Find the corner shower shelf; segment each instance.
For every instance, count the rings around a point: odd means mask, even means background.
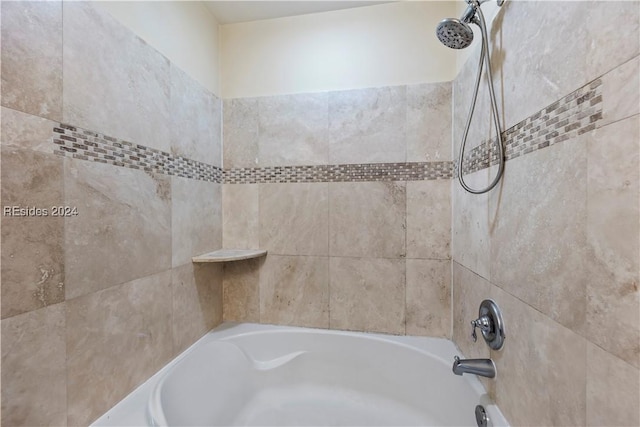
[[[267,254],[267,250],[256,250],[234,249],[222,249],[196,256],[192,258],[192,262],[197,263],[208,263],[212,262],[214,263],[236,261],[261,257]]]

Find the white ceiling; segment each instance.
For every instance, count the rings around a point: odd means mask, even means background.
[[[385,3],[390,3],[390,1],[365,1],[361,0],[351,1],[274,1],[267,0],[255,1],[235,0],[233,1],[206,1],[204,2],[207,7],[216,17],[220,24],[226,24],[268,19],[300,15],[359,7]]]

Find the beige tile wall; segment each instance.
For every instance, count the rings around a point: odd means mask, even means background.
[[[11,2],[3,5],[1,36],[3,41],[2,52],[2,75],[1,80],[2,106],[52,120],[58,121],[63,119],[62,108],[62,92],[63,88],[62,69],[63,40],[62,35],[62,2],[56,1],[43,4],[36,2]],[[26,56],[30,61],[23,61]],[[28,92],[29,96],[24,95]]]
[[[66,320],[64,304],[57,304],[4,319],[0,322],[2,339],[2,425],[34,426],[45,425],[67,425],[67,394],[66,335],[65,330]]]
[[[265,261],[226,263],[224,278],[224,320],[245,321],[400,334],[409,334],[449,337],[451,332],[450,299],[450,180],[425,181],[223,184],[223,242],[225,247],[257,247],[269,250]],[[224,168],[390,162],[450,161],[451,83],[439,83],[335,92],[224,100]]]
[[[169,61],[132,32],[124,29],[121,24],[106,13],[95,8],[87,2],[72,2],[64,4],[63,25],[63,71],[64,81],[62,98],[64,111],[63,120],[67,123],[165,151],[172,151],[171,139],[173,127],[169,120],[172,101],[181,107],[179,98],[171,95],[172,83],[181,83],[172,80],[171,65]]]
[[[224,129],[224,167],[240,167],[449,160],[455,158],[470,99],[477,57],[476,51],[454,82],[225,101],[225,105],[108,16],[85,3],[2,2],[2,201],[24,205],[77,204],[78,218],[2,218],[2,425],[88,424],[180,351],[223,319],[378,332],[452,337],[465,356],[494,358],[499,378],[484,383],[513,425],[640,425],[639,211],[640,46],[638,2],[506,2],[492,28],[494,70],[505,128],[513,125],[597,77],[603,80],[603,118],[594,131],[509,161],[502,184],[487,196],[471,196],[449,181],[218,185],[53,156],[48,138],[57,120],[220,166],[221,122]],[[507,325],[507,344],[499,353],[469,341],[469,321],[475,317],[480,299],[493,297],[503,309]],[[193,266],[189,256],[222,246],[269,249],[268,258],[217,266]],[[471,132],[470,147],[493,133],[484,86]],[[474,186],[488,183],[494,168],[476,172],[467,178]],[[16,59],[25,53],[36,59],[27,67]],[[590,22],[581,27],[566,22]]]
[[[84,425],[106,411],[169,361],[174,354],[171,341],[172,303],[171,287],[172,283],[171,270],[159,273],[76,298],[65,301],[66,320],[68,425]]]
[[[222,102],[109,16],[87,3],[47,2],[1,2],[2,33],[1,164],[2,206],[77,206],[78,216],[64,218],[44,217],[2,217],[1,324],[2,356],[2,425],[88,425],[193,342],[222,321],[222,267],[192,265],[191,256],[222,247],[221,185],[53,155],[52,128],[61,121],[220,167],[221,156]]]
[[[271,254],[265,260],[260,270],[259,281],[260,305],[260,320],[265,323],[327,328],[329,324],[329,290],[327,285],[329,278],[328,257],[310,256],[292,256]]]
[[[259,98],[245,98],[243,99],[228,99],[223,101],[223,156],[225,168],[250,168],[259,166]]]
[[[258,98],[258,128],[259,140],[258,149],[260,166],[275,166],[328,164],[329,150],[327,122],[329,118],[329,97],[327,93],[318,94],[301,94],[277,96]],[[282,144],[286,140],[286,150]]]
[[[15,217],[2,217],[2,319],[64,301],[65,297],[64,230],[64,218],[38,217],[21,218]],[[64,203],[63,160],[41,152],[10,147],[3,144],[1,153],[2,183],[2,202],[4,206],[38,206],[50,208]]]
[[[563,425],[634,426],[640,424],[640,294],[639,290],[640,182],[640,133],[639,2],[506,2],[492,26],[494,77],[506,129],[598,77],[602,79],[602,118],[594,130],[507,162],[503,182],[487,196],[467,195],[455,181],[452,188],[453,214],[452,228],[454,340],[467,357],[493,357],[499,374],[489,385],[490,392],[512,425]],[[480,300],[489,297],[497,301],[504,313],[507,339],[503,350],[490,352],[483,342],[471,343],[469,321],[475,318]],[[478,52],[474,53],[453,84],[454,148],[459,145],[473,82]],[[490,135],[488,104],[480,103],[477,122],[472,126],[470,147]],[[468,182],[478,187],[490,181],[497,169],[493,167],[466,176]],[[566,25],[589,19],[589,25]]]
[[[290,184],[259,184],[259,241],[261,247],[267,247],[273,254],[290,255],[306,255],[329,256],[329,202],[329,187],[327,183],[292,183]]]
[[[329,153],[329,163],[336,164],[386,162],[406,162],[407,108],[407,86],[402,86],[332,92],[329,101]]]
[[[79,215],[65,218],[65,285],[67,298],[72,298],[129,281],[171,268],[171,224],[172,210],[170,177],[141,173],[135,170],[90,162],[65,159],[65,205],[77,207]]]

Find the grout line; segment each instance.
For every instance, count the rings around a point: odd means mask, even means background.
[[[407,241],[408,219],[409,190],[409,187],[407,183],[404,184],[405,192],[404,215],[404,231],[403,235],[404,239],[404,335],[407,335],[407,307],[408,303],[407,298],[407,286],[408,282],[407,278],[408,264],[407,258],[408,248]]]
[[[70,402],[68,389],[70,380],[69,369],[69,346],[66,303],[67,301],[67,285],[66,277],[63,278],[64,286],[64,304],[65,302],[64,317],[65,365],[65,420],[68,424],[70,409]],[[64,99],[64,90],[65,86],[64,71],[64,51],[65,5],[65,1],[60,2],[61,23],[60,25],[61,37],[61,79],[60,120],[64,120],[65,116]],[[62,187],[63,203],[67,206],[66,170],[68,162],[62,158]],[[62,231],[63,241],[63,266],[66,266],[67,256],[66,244],[67,222],[67,218],[64,218]],[[170,338],[171,352],[173,355],[173,328],[170,332]],[[171,315],[173,315],[173,297],[171,297]],[[170,291],[172,292],[172,283]],[[172,316],[171,321],[174,321]]]
[[[593,130],[595,131],[599,129],[603,129],[611,125],[630,119],[635,118],[640,116],[640,113],[636,113],[631,115],[616,119],[616,120],[609,122],[608,122],[603,125],[599,127],[597,127]]]
[[[619,63],[613,67],[604,72],[594,79],[592,81],[596,80],[603,77],[608,74],[616,70],[633,61],[640,57],[640,53],[637,54],[629,58],[623,62]]]
[[[267,261],[266,256],[258,270],[258,323],[265,323],[262,314],[262,300],[263,298],[262,273],[264,265]],[[260,167],[261,158],[260,153],[260,99],[256,99],[256,120],[255,124],[256,138],[256,154],[257,167]],[[260,215],[261,200],[260,193],[262,193],[262,184],[256,183],[258,190],[258,216],[256,225],[258,236],[258,247],[262,248],[262,231],[260,226],[262,223]],[[224,182],[226,182],[227,177],[225,173]],[[224,141],[222,141],[223,147],[224,145]]]
[[[263,323],[262,302],[263,297],[262,274],[264,263],[267,263],[265,256],[258,264],[258,281],[257,285],[258,291],[258,323]],[[256,183],[257,193],[257,215],[256,222],[257,220],[256,228],[257,236],[258,248],[262,247],[261,234],[261,218],[260,214],[261,208],[261,185]]]
[[[331,183],[327,183],[327,247],[328,261],[327,259],[328,294],[328,328],[331,329],[331,267]]]

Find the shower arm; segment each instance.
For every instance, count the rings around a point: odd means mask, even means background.
[[[469,1],[475,5],[480,19],[474,19],[471,21],[480,27],[482,34],[482,41],[480,58],[473,96],[462,140],[458,162],[458,178],[461,185],[465,190],[473,194],[482,194],[491,190],[497,185],[501,178],[504,171],[504,152],[502,135],[494,89],[493,84],[492,73],[488,57],[489,53],[487,32],[484,17],[480,7],[480,3],[476,1]],[[480,82],[485,59],[487,63],[487,81],[489,88],[494,124],[496,128],[499,159],[498,171],[493,181],[485,189],[477,190],[469,187],[464,180],[463,175],[463,155],[476,102]]]

